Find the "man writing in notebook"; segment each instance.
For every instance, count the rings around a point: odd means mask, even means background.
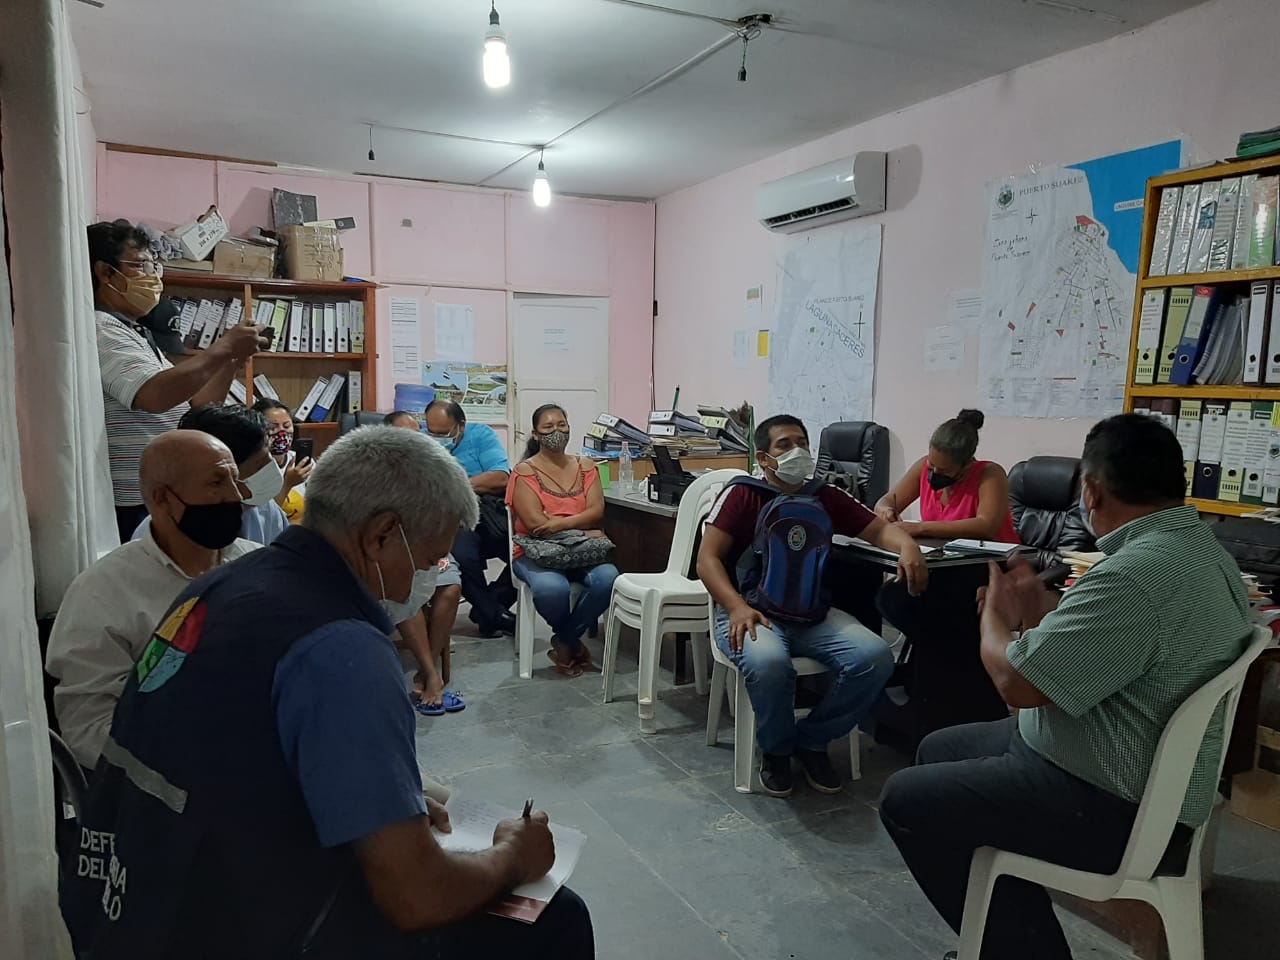
[[[899,554],[898,574],[916,595],[926,587],[928,569],[912,536],[876,516],[846,492],[812,479],[814,464],[804,423],[792,416],[780,415],[762,421],[755,433],[756,458],[764,480],[741,478],[727,486],[711,511],[698,554],[697,571],[715,602],[713,639],[741,670],[758,721],[758,738],[762,754],[760,781],[765,793],[784,798],[792,792],[792,759],[799,759],[809,785],[824,793],[838,792],[842,787],[828,756],[828,743],[848,734],[867,715],[893,670],[893,657],[884,641],[849,614],[831,608],[821,585],[832,533],[861,538]],[[796,678],[792,657],[810,657],[825,666],[835,678],[830,690],[803,720],[794,719]]]
[[[1058,600],[1026,566],[1003,573],[992,563],[989,584],[981,598],[981,657],[996,687],[1008,704],[1021,709],[1017,718],[953,727],[930,734],[918,747],[917,766],[891,776],[880,799],[881,818],[917,881],[943,918],[958,932],[973,851],[986,845],[1076,869],[1112,874],[1120,864],[1164,727],[1184,700],[1239,657],[1252,630],[1246,595],[1237,566],[1185,499],[1182,452],[1176,436],[1159,421],[1131,414],[1102,420],[1087,435],[1082,458],[1081,517],[1106,555]],[[984,960],[1067,960],[1071,955],[1046,890],[1029,882],[1002,880],[995,887],[982,953]],[[1192,830],[1208,818],[1215,792],[1223,725],[1213,720],[1198,755],[1164,865],[1179,872],[1185,864]]]
[[[590,918],[580,898],[562,887],[533,925],[489,917],[485,907],[515,887],[546,875],[555,860],[546,814],[520,815],[520,799],[494,832],[492,847],[472,853],[442,851],[431,828],[449,829],[442,807],[424,800],[415,744],[415,720],[389,633],[421,608],[434,591],[438,563],[460,526],[477,522],[476,498],[461,466],[421,433],[376,427],[353,431],[331,445],[309,479],[305,519],[265,547],[196,581],[169,607],[129,679],[80,820],[87,868],[63,890],[64,909],[79,953],[100,960],[155,957],[344,958],[528,957],[549,960],[588,960],[594,952]]]

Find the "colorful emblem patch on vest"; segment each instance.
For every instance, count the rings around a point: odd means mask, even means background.
[[[140,692],[147,693],[158,689],[176,674],[189,654],[195,649],[199,642],[207,610],[199,597],[193,597],[185,601],[173,610],[157,630],[140,658],[136,668],[140,684]]]
[[[805,529],[802,525],[796,524],[788,531],[787,538],[787,543],[790,550],[798,552],[803,549],[807,541],[807,533]]]

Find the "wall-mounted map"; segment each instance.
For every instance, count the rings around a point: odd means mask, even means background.
[[[982,326],[980,400],[989,414],[1035,418],[1064,417],[1101,418],[1121,411],[1128,359],[1146,180],[1181,165],[1181,142],[1174,141],[1067,167],[1054,167],[988,184],[983,286],[985,310]]]
[[[814,438],[829,423],[842,420],[871,420],[874,375],[876,298],[881,249],[881,229],[878,225],[819,231],[789,240],[778,254],[774,329],[770,353],[770,404],[766,415],[789,413],[801,418]]]

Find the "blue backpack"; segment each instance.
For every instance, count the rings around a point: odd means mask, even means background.
[[[823,584],[823,576],[832,545],[833,523],[816,494],[826,485],[821,479],[810,480],[797,494],[783,494],[759,478],[738,477],[727,485],[749,486],[769,497],[758,516],[751,548],[743,553],[737,564],[738,589],[749,605],[771,619],[798,624],[814,624],[826,618],[831,599]]]

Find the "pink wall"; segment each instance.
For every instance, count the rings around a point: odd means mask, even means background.
[[[610,410],[628,419],[646,418],[650,402],[655,205],[557,197],[548,209],[535,209],[527,194],[322,173],[227,162],[121,152],[97,146],[97,209],[101,218],[126,217],[166,228],[186,222],[216,201],[236,236],[270,221],[270,194],[273,186],[316,195],[319,217],[355,216],[358,228],[342,235],[347,273],[389,285],[379,296],[378,407],[390,410],[394,387],[390,367],[389,296],[421,297],[422,357],[430,360],[434,343],[434,302],[473,304],[477,361],[507,362],[509,299],[516,292],[609,297],[611,310]]]
[[[742,324],[745,289],[764,283],[764,319],[772,318],[778,238],[762,229],[752,217],[756,185],[862,149],[890,152],[888,212],[866,221],[884,223],[879,299],[874,418],[891,429],[894,474],[924,452],[933,426],[978,399],[978,338],[970,335],[961,372],[923,375],[921,346],[925,330],[946,322],[946,295],[953,289],[980,287],[986,180],[1041,164],[1074,162],[1187,136],[1204,159],[1233,155],[1238,132],[1276,124],[1275,38],[1280,35],[1280,5],[1273,0],[1216,0],[1132,34],[1046,60],[957,92],[845,130],[658,200],[656,285],[659,313],[655,329],[656,394],[667,397],[676,383],[690,401],[755,402],[760,416],[768,412],[768,360],[750,360],[746,371],[731,366],[731,330]],[[983,432],[982,454],[1007,465],[1038,453],[1077,454],[1090,422],[1079,420],[1023,420],[992,417]]]

